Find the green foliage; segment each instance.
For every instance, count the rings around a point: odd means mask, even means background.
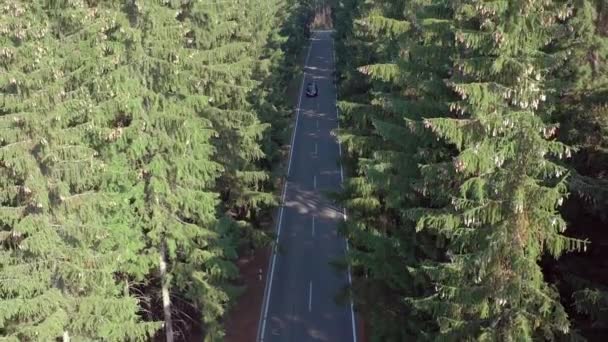
[[[5,5],[11,14],[2,18],[3,45],[12,57],[4,61],[5,76],[2,80],[2,133],[0,156],[2,187],[1,215],[2,241],[0,269],[4,280],[0,291],[0,330],[7,339],[24,341],[53,340],[67,333],[75,340],[103,339],[108,341],[147,340],[159,326],[156,322],[145,322],[138,316],[139,302],[129,290],[129,268],[143,250],[142,232],[133,229],[121,217],[127,213],[121,194],[106,183],[113,170],[107,168],[92,139],[92,130],[107,118],[95,108],[97,100],[87,89],[95,85],[84,74],[101,74],[112,61],[107,55],[98,60],[78,57],[74,51],[83,56],[103,56],[106,45],[95,35],[112,20],[106,12],[86,16],[86,9],[77,5],[46,9],[34,4],[17,2]]]
[[[607,283],[600,275],[606,273],[606,268],[599,260],[606,259],[603,252],[607,239],[605,232],[608,225],[608,186],[605,171],[608,166],[607,140],[608,104],[608,70],[605,65],[608,52],[608,8],[604,1],[576,1],[574,15],[568,22],[568,40],[564,40],[571,52],[570,57],[564,67],[551,73],[551,81],[559,91],[555,91],[553,116],[560,125],[559,138],[579,150],[567,164],[571,169],[572,176],[569,185],[572,195],[562,211],[566,220],[570,224],[569,235],[576,237],[588,238],[592,241],[587,253],[569,255],[553,263],[547,263],[546,268],[568,304],[572,298],[569,313],[577,332],[591,341],[606,334],[605,317],[602,313],[608,308],[605,302]]]
[[[341,198],[350,215],[342,230],[354,246],[348,258],[356,274],[353,298],[373,323],[372,340],[507,340],[556,339],[571,333],[568,317],[555,288],[545,281],[539,262],[545,254],[556,258],[571,250],[587,251],[586,236],[567,237],[563,234],[568,224],[557,211],[568,194],[568,187],[592,200],[601,209],[604,202],[603,180],[573,172],[563,162],[582,148],[602,149],[603,106],[599,95],[591,110],[561,121],[573,120],[567,142],[558,141],[560,96],[571,100],[562,103],[577,105],[589,89],[604,89],[602,54],[605,44],[596,27],[600,5],[587,1],[576,2],[574,11],[567,3],[535,1],[461,2],[435,1],[351,1],[336,4],[337,47],[340,76],[341,141],[346,145],[351,174]],[[578,308],[603,302],[590,291],[576,293]],[[577,139],[587,144],[570,146]]]
[[[458,104],[461,112],[457,118],[426,120],[427,127],[459,151],[452,162],[440,166],[455,171],[456,185],[451,192],[452,203],[437,215],[434,210],[422,216],[418,223],[418,229],[430,229],[447,238],[448,261],[427,264],[427,272],[438,288],[436,294],[414,301],[425,311],[431,310],[438,319],[440,333],[452,339],[460,339],[466,336],[477,339],[530,339],[538,337],[553,339],[559,334],[568,332],[569,325],[555,291],[544,283],[538,262],[544,250],[557,257],[566,250],[583,247],[581,242],[560,235],[566,226],[555,210],[565,194],[564,169],[546,157],[570,155],[569,148],[550,140],[553,130],[535,111],[544,99],[542,78],[549,61],[560,58],[537,53],[545,48],[553,32],[560,29],[555,17],[561,17],[562,8],[533,3],[527,5],[512,3],[508,7],[488,9],[481,5],[474,9],[466,4],[454,6],[456,41],[461,51],[454,57],[455,70],[449,84],[461,98]],[[538,27],[534,32],[527,32],[525,39],[517,39],[523,27]],[[428,178],[435,180],[434,173]]]
[[[352,170],[355,175],[347,180],[342,202],[348,208],[349,218],[343,230],[354,247],[349,256],[355,274],[361,275],[355,283],[354,298],[358,307],[367,314],[373,327],[372,341],[394,341],[427,339],[426,330],[434,327],[429,315],[422,313],[414,315],[415,307],[404,299],[425,293],[426,276],[415,271],[421,254],[436,258],[436,245],[431,235],[423,232],[417,234],[415,220],[409,217],[407,209],[422,204],[427,185],[420,182],[421,173],[417,165],[431,156],[444,153],[431,134],[425,131],[420,121],[421,116],[435,116],[448,108],[435,100],[451,96],[445,85],[431,83],[444,71],[426,63],[427,53],[437,46],[421,47],[418,42],[428,38],[427,34],[411,28],[432,17],[414,18],[419,4],[411,3],[404,6],[388,1],[364,2],[354,1],[336,13],[337,20],[354,14],[359,17],[351,27],[344,27],[344,23],[337,22],[339,40],[337,46],[339,65],[342,77],[340,111],[342,126],[340,137],[355,165]],[[430,93],[429,89],[436,89],[444,93],[433,93],[435,101],[422,98]],[[449,58],[447,51],[435,54],[439,61]],[[448,44],[442,40],[436,40],[436,44]],[[357,51],[351,55],[341,51]],[[435,22],[443,22],[439,16]]]
[[[142,341],[151,339],[161,328],[160,287],[168,288],[172,298],[180,298],[199,313],[208,340],[223,337],[221,320],[236,291],[232,283],[239,273],[234,262],[241,244],[259,227],[259,214],[267,212],[275,205],[269,174],[281,142],[269,128],[284,125],[287,117],[280,90],[271,89],[275,81],[285,85],[292,64],[288,57],[297,54],[304,34],[292,34],[302,23],[286,21],[305,14],[308,7],[293,1],[269,0],[243,11],[242,2],[159,2],[1,1],[5,15],[0,18],[0,247],[0,324],[0,336],[10,341],[49,341],[68,337],[73,340]],[[174,301],[172,308],[179,321],[184,305]],[[159,260],[167,262],[167,274],[159,279]]]

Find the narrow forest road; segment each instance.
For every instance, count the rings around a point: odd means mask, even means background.
[[[280,210],[277,231],[278,248],[271,258],[258,334],[258,342],[293,342],[316,341],[347,342],[356,341],[356,324],[352,304],[342,305],[336,304],[335,298],[350,280],[350,273],[337,271],[329,262],[343,256],[347,247],[345,240],[337,234],[338,221],[345,219],[342,212],[323,197],[323,192],[339,190],[344,176],[340,162],[341,149],[331,131],[337,127],[336,92],[333,75],[334,67],[334,49],[331,31],[313,31],[305,66],[305,73],[301,87],[288,170],[288,180],[282,196],[283,206]],[[317,83],[319,93],[317,97],[308,98],[304,93],[306,84],[314,79]]]

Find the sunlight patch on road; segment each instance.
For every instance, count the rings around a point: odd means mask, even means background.
[[[328,341],[328,338],[326,334],[316,329],[314,329],[310,328],[309,330],[308,328],[308,335],[315,340],[322,341]]]

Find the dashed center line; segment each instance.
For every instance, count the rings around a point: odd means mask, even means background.
[[[310,281],[309,286],[309,298],[308,307],[310,313],[312,310],[312,281]]]
[[[313,186],[315,190],[317,187],[317,182],[316,175],[314,175],[313,178]]]

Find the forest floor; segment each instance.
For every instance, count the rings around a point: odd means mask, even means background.
[[[240,296],[235,306],[228,312],[225,327],[226,335],[225,342],[251,342],[256,340],[257,330],[265,285],[265,275],[271,248],[257,249],[252,256],[242,257],[237,261],[243,283],[246,288],[245,292]],[[260,281],[258,274],[259,269],[263,270],[263,276]]]

